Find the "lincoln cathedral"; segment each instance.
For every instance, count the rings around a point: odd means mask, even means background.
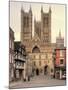
[[[26,50],[31,60],[32,66],[32,70],[35,76],[36,75],[41,75],[41,74],[43,75],[47,73],[48,74],[50,74],[51,71],[54,71],[53,61],[52,57],[53,49],[55,48],[55,44],[53,43],[51,43],[51,12],[52,14],[51,9],[51,8],[50,6],[48,12],[44,12],[43,9],[43,8],[42,6],[40,11],[41,15],[41,18],[38,22],[34,17],[34,21],[33,18],[33,16],[31,6],[28,12],[25,12],[22,8],[21,11],[21,40],[22,44],[24,44],[26,48]],[[31,27],[34,27],[34,36],[32,36],[33,28]],[[32,24],[33,22],[34,24],[34,25]]]
[[[35,3],[31,2],[11,2],[10,7],[10,18],[9,35],[9,87],[10,89],[25,88],[29,88],[45,86],[65,86],[66,84],[66,46],[64,45],[66,40],[64,36],[62,36],[63,33],[64,35],[65,27],[65,18],[67,17],[64,17],[65,13],[65,5],[53,4]],[[58,27],[59,29],[59,34],[58,31]],[[20,36],[20,37],[17,36],[21,35]],[[22,6],[23,4],[23,8]],[[62,18],[61,16],[62,14]],[[62,26],[63,24],[63,28]],[[61,33],[62,30],[62,34]],[[17,41],[16,39],[17,37]],[[55,39],[55,43],[54,41]],[[60,23],[57,23],[58,22]],[[60,27],[62,28],[59,28]]]

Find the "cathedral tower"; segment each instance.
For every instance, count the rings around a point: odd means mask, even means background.
[[[29,42],[32,38],[32,11],[30,6],[29,12],[25,12],[22,8],[21,11],[21,41],[24,43],[28,41]]]
[[[48,13],[44,13],[43,11],[43,7],[41,7],[41,39],[43,42],[44,43],[49,43],[47,44],[51,43],[51,8],[49,8],[49,12]]]

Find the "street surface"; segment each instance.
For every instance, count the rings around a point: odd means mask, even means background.
[[[44,85],[44,87],[55,86],[61,86],[66,85],[66,80],[61,80],[55,79],[51,79],[51,77],[49,76],[39,75],[41,76],[34,76],[33,79],[32,77],[30,81],[25,81],[27,82],[21,81],[19,81],[11,83],[9,87],[10,88],[14,89],[15,88],[25,88],[30,87],[28,88],[33,87],[41,87],[39,86],[43,87]]]

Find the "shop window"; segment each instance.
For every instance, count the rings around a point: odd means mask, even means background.
[[[60,50],[60,56],[63,56],[63,52],[64,51]]]
[[[63,64],[63,59],[60,59],[60,64]]]

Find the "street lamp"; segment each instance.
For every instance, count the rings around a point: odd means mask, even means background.
[[[55,51],[53,51],[53,54],[52,58],[53,56],[53,60],[54,70],[54,79],[55,77]]]

